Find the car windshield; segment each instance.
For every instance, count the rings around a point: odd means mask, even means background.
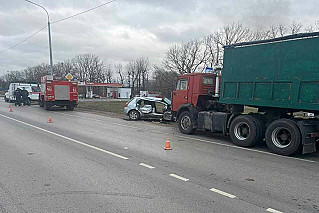
[[[36,86],[32,86],[32,92],[40,92],[40,90],[41,92],[40,87]]]

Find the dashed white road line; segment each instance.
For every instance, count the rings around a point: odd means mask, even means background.
[[[98,147],[91,145],[85,143],[68,137],[51,131],[38,127],[33,125],[16,119],[0,114],[0,116],[4,117],[6,118],[20,123],[34,128],[45,132],[59,137],[73,142],[79,144],[96,150],[122,159],[126,160],[130,159],[126,157],[112,152],[104,149],[102,149]]]
[[[284,213],[282,212],[271,208],[267,208],[269,209],[266,209],[266,211],[273,213]]]
[[[139,165],[150,169],[154,169],[155,167],[152,166],[144,163],[140,163]]]
[[[189,179],[179,176],[175,174],[170,174],[170,176],[178,179],[184,181],[189,181]]]
[[[210,189],[210,190],[217,193],[225,196],[231,198],[236,198],[236,196],[223,191],[213,188]]]

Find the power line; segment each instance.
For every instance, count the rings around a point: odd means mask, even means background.
[[[92,8],[73,15],[56,21],[52,22],[52,24],[53,24],[69,19],[74,17],[85,13],[96,9],[108,4],[109,4],[117,0],[113,0],[108,2],[107,2]],[[44,27],[40,29],[28,37],[17,43],[11,46],[6,49],[0,51],[0,53],[4,52],[13,48],[23,43],[34,36],[47,27],[48,26],[44,26]]]
[[[74,17],[85,13],[96,9],[108,4],[112,3],[113,2],[117,0],[112,0],[108,2],[107,2],[92,8],[85,11],[83,11],[79,13],[73,15],[59,20],[52,22],[52,24],[53,24],[69,19]]]
[[[0,53],[4,52],[17,46],[21,44],[34,36],[47,27],[47,25],[44,26],[44,27],[38,30],[34,33],[23,40],[11,46],[6,49],[0,51]]]

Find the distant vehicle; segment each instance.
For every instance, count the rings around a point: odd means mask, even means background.
[[[163,117],[164,112],[165,112],[171,108],[171,102],[170,100],[166,98],[150,97],[135,97],[126,103],[124,110],[125,114],[128,115],[130,120],[138,120],[142,118],[151,118],[162,119]]]
[[[4,98],[5,102],[9,102],[9,92],[7,92],[9,91],[5,92],[5,94]]]
[[[96,94],[94,94],[93,93],[92,98],[101,98],[101,96]]]
[[[41,90],[38,84],[32,83],[11,83],[9,86],[8,95],[9,96],[7,96],[9,100],[7,101],[11,102],[15,102],[15,100],[14,91],[19,88],[22,89],[23,89],[23,87],[29,92],[29,96],[28,97],[30,102],[33,101],[38,101],[40,92]]]
[[[66,107],[67,109],[72,111],[77,106],[78,98],[78,83],[74,81],[71,81],[57,80],[51,75],[46,75],[48,76],[43,76],[41,79],[41,92],[39,100],[39,105],[40,107],[44,107],[45,110],[50,110],[53,106]]]

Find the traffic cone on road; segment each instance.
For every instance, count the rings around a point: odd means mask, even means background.
[[[11,103],[9,106],[9,112],[13,112],[13,109]]]
[[[164,148],[164,150],[172,150],[172,147],[171,149],[169,138],[167,138],[167,140],[166,144]]]
[[[49,123],[53,123],[51,116],[49,116],[48,124]]]

